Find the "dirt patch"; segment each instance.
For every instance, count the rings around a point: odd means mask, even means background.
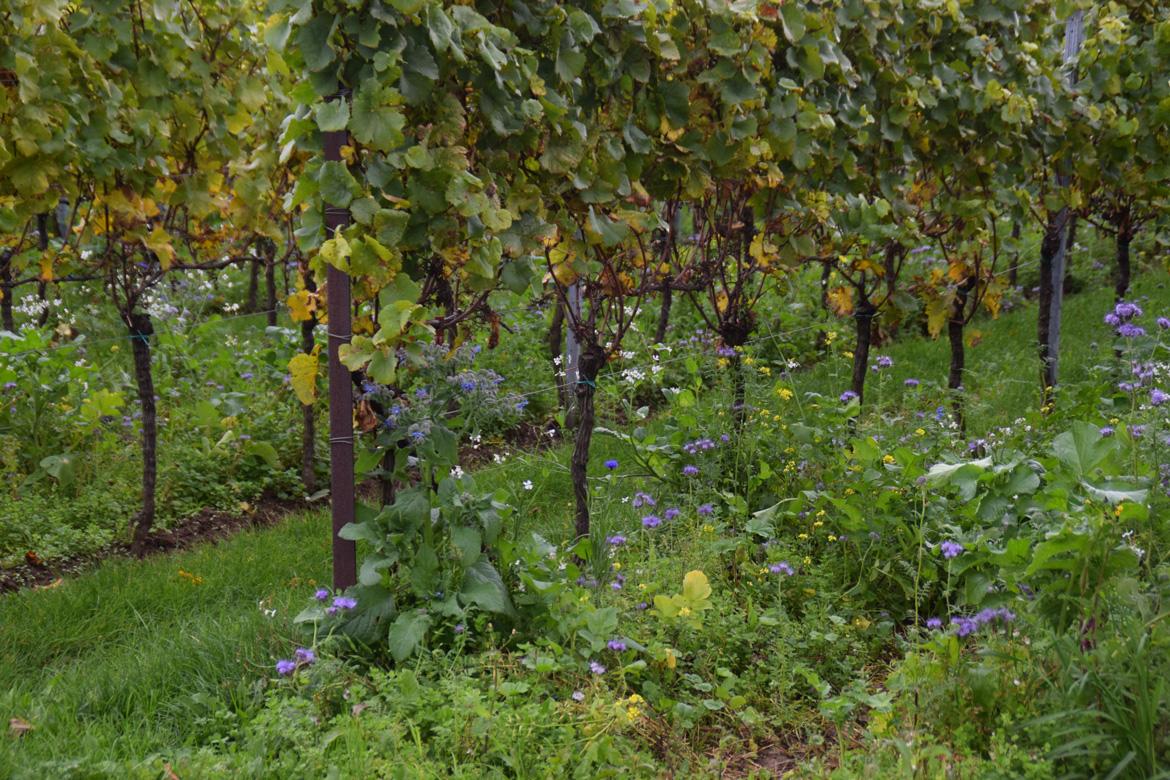
[[[215,543],[238,532],[251,529],[272,527],[294,512],[308,508],[311,504],[303,499],[282,499],[266,495],[237,513],[204,509],[168,530],[156,530],[144,544],[144,557],[181,551],[205,542]],[[53,587],[64,577],[74,576],[106,559],[130,557],[130,541],[120,541],[87,555],[48,562],[39,561],[33,556],[24,564],[0,570],[0,595],[23,589]],[[558,430],[554,436],[548,436],[548,425],[522,423],[512,428],[503,436],[480,442],[478,447],[465,443],[461,444],[460,461],[468,471],[493,463],[495,455],[518,450],[535,452],[560,444],[562,433]],[[380,499],[381,483],[370,478],[355,487],[357,500],[373,505]],[[312,506],[328,507],[327,499]]]
[[[253,504],[245,504],[237,514],[206,509],[185,520],[172,529],[154,532],[144,545],[144,557],[181,551],[205,542],[217,542],[243,530],[271,527],[277,524],[290,514],[310,506],[304,499],[281,499],[266,495]],[[130,541],[121,541],[88,555],[48,563],[32,560],[18,566],[0,570],[0,593],[14,592],[24,588],[52,587],[64,577],[75,575],[106,559],[130,557]]]

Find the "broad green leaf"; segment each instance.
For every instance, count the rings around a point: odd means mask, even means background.
[[[418,610],[411,610],[400,613],[388,632],[388,649],[396,662],[400,662],[411,656],[421,645],[431,624],[431,617],[426,614],[420,614]]]

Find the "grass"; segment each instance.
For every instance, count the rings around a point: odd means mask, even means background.
[[[5,719],[26,718],[35,728],[16,739],[0,739],[0,776],[10,777],[20,768],[39,762],[88,757],[98,759],[133,759],[192,740],[199,718],[214,714],[219,701],[240,712],[257,707],[275,655],[289,652],[288,615],[305,603],[315,584],[330,579],[328,518],[317,513],[294,517],[278,529],[246,533],[218,545],[140,561],[111,561],[53,588],[0,598],[0,714]]]

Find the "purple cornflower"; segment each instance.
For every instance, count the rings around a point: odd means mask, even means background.
[[[590,661],[590,668],[594,674],[601,675],[606,672],[606,667],[599,663],[595,661]]]
[[[1140,438],[1144,435],[1146,426],[1144,425],[1130,425],[1129,428],[1129,432],[1132,438]]]
[[[644,601],[639,603],[635,608],[639,611],[644,611],[649,608],[649,603]]]
[[[656,506],[656,501],[649,495],[641,491],[637,491],[632,502],[633,507],[640,507],[644,505],[651,506],[651,507]]]
[[[454,628],[454,633],[458,635],[458,634],[462,634],[465,630],[465,626],[462,624],[457,624]]]
[[[622,641],[618,640],[610,640],[607,644],[608,649],[615,652],[624,652],[627,648],[626,644]]]
[[[1143,311],[1136,303],[1123,301],[1116,304],[1114,310],[1114,314],[1123,319],[1127,319],[1142,315]]]
[[[960,637],[964,637],[974,632],[978,629],[978,625],[975,620],[965,617],[956,617],[951,619],[950,623],[956,627],[956,632]]]
[[[1151,404],[1156,407],[1160,406],[1170,398],[1165,392],[1158,388],[1154,388],[1151,392],[1150,399]]]
[[[876,364],[878,368],[887,368],[893,366],[893,360],[889,356],[883,355],[877,358]]]
[[[1121,322],[1120,318],[1114,313],[1110,312],[1104,316],[1104,322],[1109,325],[1114,327],[1118,326]]]
[[[670,508],[665,511],[664,516],[665,520],[669,521],[674,519],[681,514],[680,510],[674,508]]]
[[[614,547],[618,547],[622,545],[627,541],[627,537],[620,535],[607,536],[606,541],[607,545]]]
[[[683,468],[683,473],[685,476],[692,477],[699,475],[699,470],[696,466],[688,465]]]
[[[619,464],[617,460],[610,459],[612,460],[607,460],[604,464],[606,468],[612,470],[617,468]]]
[[[357,607],[357,603],[355,599],[338,595],[333,602],[333,606],[341,609],[352,610]]]
[[[881,541],[881,535],[874,531],[870,531],[869,535],[873,540],[877,541]]]
[[[727,434],[722,434],[720,437],[721,441],[725,443],[730,441],[730,436]]]
[[[315,595],[315,599],[320,602],[324,602],[328,599],[329,593],[327,589],[322,588],[316,591]]]
[[[1156,323],[1160,329],[1165,330],[1170,329],[1170,319],[1163,317],[1159,317],[1156,321]]]
[[[929,618],[926,622],[926,626],[931,629],[938,629],[942,627],[942,622],[940,618],[935,617]]]
[[[1144,329],[1130,323],[1124,323],[1117,328],[1118,335],[1128,339],[1141,337],[1147,335]]]
[[[296,668],[296,662],[288,659],[281,659],[276,664],[276,668],[277,674],[283,676],[292,674]]]
[[[904,385],[907,387],[917,388],[919,385],[919,380],[911,378],[904,381]]]
[[[786,562],[781,562],[771,565],[769,569],[772,574],[780,574],[782,573],[790,577],[796,573],[791,566]]]
[[[297,663],[312,664],[315,662],[315,655],[313,651],[306,648],[298,648],[294,654],[295,659]]]
[[[713,514],[714,510],[711,504],[703,504],[698,507],[696,511],[699,515],[704,516],[709,516]]]
[[[648,515],[642,518],[642,524],[644,528],[651,529],[656,528],[661,525],[662,521],[661,519],[654,515]]]
[[[961,554],[964,550],[963,545],[952,541],[945,541],[940,544],[940,549],[945,559],[952,559]]]
[[[839,400],[843,403],[847,403],[859,396],[856,393],[850,390],[851,391],[846,391],[839,396]]]
[[[1111,437],[1115,432],[1114,428],[1108,426],[1104,426],[1100,429],[1101,437],[1106,438]]]

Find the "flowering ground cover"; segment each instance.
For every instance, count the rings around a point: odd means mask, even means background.
[[[1062,389],[1041,409],[1004,367],[1028,360],[1028,306],[984,325],[985,357],[976,349],[970,362],[966,433],[952,414],[936,344],[911,339],[879,348],[864,411],[846,391],[849,348],[833,335],[814,366],[799,346],[760,341],[725,356],[701,345],[686,353],[640,346],[601,382],[601,413],[588,473],[592,520],[589,538],[574,539],[567,434],[555,414],[546,418],[553,447],[535,452],[503,446],[464,469],[460,457],[491,439],[466,428],[461,449],[449,447],[442,416],[396,418],[419,453],[393,502],[348,529],[364,557],[359,588],[340,594],[326,588],[327,524],[320,514],[169,559],[113,562],[51,588],[9,596],[0,605],[6,691],[0,699],[10,738],[0,741],[0,774],[16,777],[474,777],[621,776],[967,777],[1155,776],[1166,760],[1165,630],[1167,445],[1165,291],[1147,277],[1121,305],[1098,293],[1073,297]],[[480,370],[501,376],[524,355],[490,355]],[[745,371],[744,404],[736,409],[731,364]],[[640,354],[650,367],[630,372]]]

